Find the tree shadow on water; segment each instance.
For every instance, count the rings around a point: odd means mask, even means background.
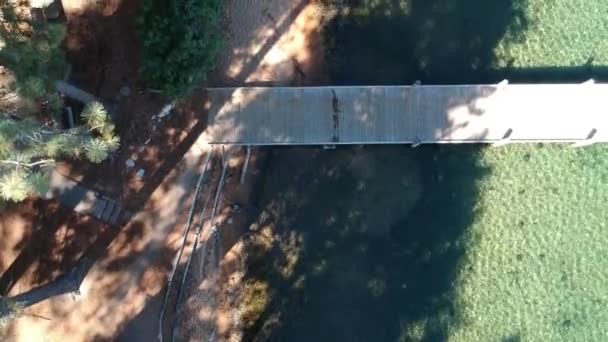
[[[259,214],[249,241],[248,273],[245,278],[243,318],[246,329],[245,341],[445,341],[448,326],[458,324],[458,313],[453,300],[455,279],[468,237],[467,229],[474,220],[479,183],[488,171],[478,160],[480,146],[469,145],[457,147],[430,146],[413,149],[407,146],[339,148],[333,151],[298,148],[274,148],[259,186]]]
[[[332,78],[341,84],[405,84],[417,81],[436,84],[491,83],[499,81],[502,74],[492,68],[495,61],[494,49],[502,39],[517,41],[528,25],[524,10],[526,0],[400,0],[382,0],[378,1],[362,0],[346,0],[336,16],[331,19],[325,32],[328,58],[332,71]]]

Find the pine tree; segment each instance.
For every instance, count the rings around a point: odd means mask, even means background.
[[[110,152],[118,149],[119,139],[113,134],[114,126],[110,123],[106,110],[97,102],[92,102],[84,109],[83,116],[87,122],[86,126],[65,130],[46,125],[29,118],[19,120],[9,117],[0,118],[0,198],[11,201],[21,201],[33,193],[46,193],[48,182],[47,177],[56,160],[62,158],[75,158],[84,157],[95,164],[101,162],[107,158]]]
[[[84,158],[94,163],[100,163],[119,147],[119,140],[114,131],[114,127],[106,110],[99,102],[89,102],[81,115],[86,125],[70,129],[63,129],[57,124],[64,102],[56,90],[57,83],[65,77],[68,68],[61,45],[65,35],[65,27],[61,24],[31,19],[17,8],[4,2],[1,6],[0,37],[0,63],[12,76],[14,80],[7,89],[2,89],[4,97],[15,96],[21,100],[16,105],[0,102],[0,199],[11,201],[22,201],[32,193],[46,193],[48,185],[48,177],[56,161],[65,158]]]

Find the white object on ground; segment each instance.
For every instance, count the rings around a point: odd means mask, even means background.
[[[167,116],[171,113],[175,106],[175,101],[163,107],[159,114],[158,115],[158,119],[161,119]]]
[[[131,159],[127,159],[125,162],[127,168],[132,168],[136,165],[135,164],[134,160]]]
[[[143,178],[145,174],[145,170],[143,168],[138,170],[136,175],[137,175],[138,178]]]
[[[55,1],[53,0],[31,0],[30,2],[30,6],[33,8],[44,8],[50,5]]]

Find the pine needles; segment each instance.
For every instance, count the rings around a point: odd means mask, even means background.
[[[15,110],[9,110],[0,106],[0,200],[19,202],[36,193],[42,194],[48,192],[48,178],[57,160],[64,158],[83,158],[95,163],[99,163],[107,159],[110,153],[118,149],[121,140],[115,135],[115,128],[107,111],[100,102],[89,102],[82,113],[85,125],[70,129],[61,129],[55,120],[63,108],[63,101],[55,89],[55,83],[63,78],[67,69],[67,65],[61,45],[65,36],[65,29],[64,25],[34,21],[22,15],[10,4],[1,4],[0,39],[3,45],[0,49],[0,63],[13,75],[15,80],[9,90],[17,94],[24,104]]]

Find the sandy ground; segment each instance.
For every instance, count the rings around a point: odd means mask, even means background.
[[[0,333],[1,340],[18,342],[59,341],[153,341],[157,335],[156,323],[171,260],[178,249],[198,172],[209,149],[202,134],[179,164],[154,191],[141,211],[135,213],[123,228],[104,228],[92,235],[99,239],[111,234],[109,245],[82,283],[80,296],[67,295],[48,300],[26,310],[26,314]],[[325,83],[320,31],[320,8],[311,1],[281,0],[258,1],[230,0],[225,3],[228,44],[216,73],[210,80],[212,86],[277,85],[316,85]],[[198,250],[185,299],[177,314],[177,335],[186,340],[240,340],[239,314],[234,309],[238,303],[241,279],[244,273],[242,237],[253,209],[248,207],[254,182],[263,158],[254,150],[245,184],[240,184],[240,170],[244,161],[244,150],[231,150],[229,175],[217,219],[222,238]],[[11,263],[23,246],[17,245],[5,246],[0,240],[0,247],[16,252],[2,257],[2,269]],[[184,265],[193,240],[191,236],[180,264]],[[230,204],[239,202],[244,209],[237,213],[231,211]],[[76,11],[81,1],[67,2]],[[18,286],[13,288],[12,295],[27,289]],[[203,242],[211,238],[208,228],[203,236]],[[15,217],[15,225],[24,224],[23,218]],[[24,237],[14,236],[10,241],[23,241]],[[168,322],[174,318],[169,309]],[[14,234],[6,230],[2,234]]]
[[[225,2],[226,14],[226,29],[228,36],[228,46],[218,68],[219,83],[228,86],[262,85],[266,86],[281,85],[317,85],[327,82],[323,69],[324,52],[322,48],[321,31],[322,9],[315,1],[305,0],[273,0],[261,1],[229,0]]]
[[[147,307],[155,305],[170,266],[167,262],[178,248],[185,215],[196,178],[196,171],[200,169],[202,157],[208,152],[207,145],[200,142],[193,146],[180,165],[153,194],[144,209],[134,215],[129,222],[118,234],[88,274],[81,287],[81,294],[76,296],[66,295],[45,301],[26,310],[26,315],[14,322],[3,334],[4,340],[29,342],[46,341],[79,341],[118,340],[123,329]],[[147,341],[155,334],[149,330],[140,330],[141,334],[137,339],[127,339],[131,341]],[[13,288],[17,292],[23,289]]]
[[[232,0],[226,2],[226,24],[229,46],[222,57],[213,85],[224,86],[267,86],[320,85],[328,82],[324,70],[321,30],[322,18],[320,6],[313,1],[283,0],[256,1]],[[221,233],[220,242],[210,240],[199,250],[194,274],[189,284],[186,302],[179,308],[176,335],[184,340],[197,341],[242,341],[242,330],[239,311],[242,280],[245,273],[245,252],[243,238],[248,230],[252,215],[256,213],[256,209],[249,205],[253,194],[253,185],[263,163],[263,150],[254,150],[245,184],[241,184],[236,176],[227,181],[224,190],[224,205],[218,218],[218,228]],[[241,170],[244,160],[242,150],[233,160],[233,170]],[[231,203],[238,203],[244,208],[236,214],[227,206]]]

